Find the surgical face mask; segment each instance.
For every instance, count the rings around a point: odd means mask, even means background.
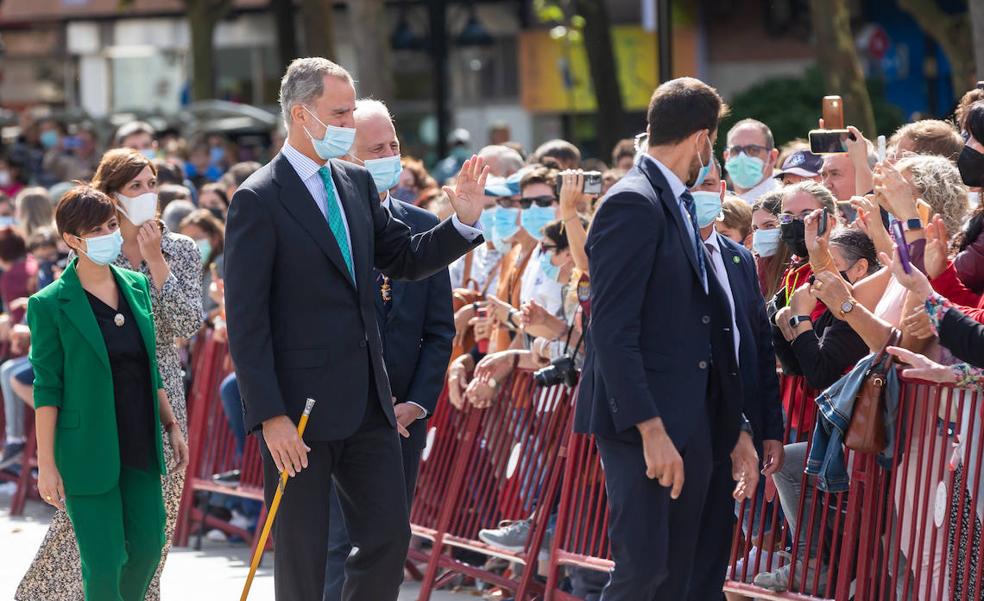
[[[521,219],[522,227],[532,236],[538,240],[543,239],[543,228],[556,219],[556,211],[555,207],[540,207],[532,204],[528,209],[522,210]]]
[[[762,257],[770,257],[776,254],[780,242],[781,230],[777,228],[767,230],[763,229],[757,230],[753,233],[753,249],[755,253]]]
[[[120,230],[116,229],[113,233],[102,236],[87,238],[78,238],[86,243],[86,251],[79,251],[96,264],[103,265],[107,265],[115,261],[119,255],[123,244],[123,239]]]
[[[48,130],[41,133],[39,139],[42,146],[46,149],[54,148],[58,143],[60,138],[58,132],[54,130]]]
[[[701,166],[695,181],[691,187],[698,187],[703,183],[711,168],[713,160],[713,156],[710,157],[706,166],[701,158],[700,151],[698,151],[697,157]]]
[[[808,251],[805,240],[805,222],[800,219],[796,219],[788,223],[780,225],[781,238],[798,258],[808,258]]]
[[[210,163],[215,164],[220,163],[225,157],[225,149],[220,146],[215,146],[210,149]]]
[[[747,156],[743,151],[737,156],[733,156],[726,161],[725,167],[733,183],[738,187],[745,189],[750,189],[755,187],[763,179],[764,167],[765,163],[762,159]]]
[[[471,153],[468,148],[462,146],[458,146],[452,149],[451,154],[457,161],[463,162],[469,159],[471,155]]]
[[[119,205],[120,212],[133,224],[139,226],[157,217],[158,198],[156,193],[148,192],[135,197],[128,197],[118,193],[116,195]]]
[[[957,160],[957,166],[964,184],[970,187],[979,187],[984,185],[984,154],[968,146],[964,146]]]
[[[355,128],[347,128],[324,124],[313,111],[304,106],[307,112],[320,124],[325,127],[325,132],[322,138],[315,139],[305,127],[304,130],[311,140],[316,153],[323,161],[337,158],[347,155],[354,141],[356,132]]]
[[[558,281],[560,273],[560,267],[553,264],[551,260],[554,252],[545,252],[541,251],[539,258],[539,266],[546,278],[552,281]]]
[[[371,159],[363,161],[364,166],[372,177],[378,192],[383,192],[391,189],[396,186],[402,173],[403,169],[399,155],[376,159]]]
[[[698,227],[703,228],[711,224],[720,216],[722,204],[719,193],[704,191],[695,191],[690,193],[694,197],[695,210]]]
[[[511,246],[511,243],[505,241],[517,233],[520,227],[516,222],[520,209],[516,208],[504,208],[500,207],[495,210],[492,228],[491,239],[495,248],[501,252],[507,252]]]
[[[153,160],[157,158],[156,151],[152,148],[144,148],[139,151],[141,155],[142,155],[149,160]]]
[[[968,203],[972,209],[976,209],[980,204],[980,192],[974,191],[970,191],[972,192],[968,192]]]
[[[16,218],[12,216],[0,216],[0,227],[11,227],[17,224]]]
[[[483,232],[490,236],[493,230],[495,218],[495,213],[498,209],[498,207],[491,207],[486,209],[481,213],[480,222]]]
[[[202,263],[204,264],[210,257],[212,252],[212,248],[210,240],[206,239],[199,239],[195,241],[200,253]]]
[[[11,177],[9,171],[0,171],[0,187],[6,187],[10,185],[11,181]]]

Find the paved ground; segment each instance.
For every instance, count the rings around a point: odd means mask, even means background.
[[[205,542],[202,552],[186,548],[172,550],[164,571],[162,585],[163,601],[192,601],[200,599],[238,599],[243,584],[248,573],[249,551],[245,545]],[[37,502],[29,502],[24,517],[9,517],[10,487],[0,485],[0,601],[11,601],[21,577],[28,567],[45,533],[52,512]],[[250,599],[258,601],[273,601],[272,558],[265,558],[252,587]],[[431,596],[432,601],[458,601],[477,598],[469,594],[438,592]],[[418,586],[414,583],[408,583],[401,594],[400,601],[416,601]]]

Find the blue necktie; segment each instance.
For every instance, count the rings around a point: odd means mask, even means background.
[[[339,247],[342,256],[352,278],[355,282],[354,271],[350,245],[341,210],[336,199],[335,190],[330,171],[326,165],[319,169],[318,173],[322,180],[326,191],[326,215],[330,229]]]
[[[693,230],[694,236],[694,249],[699,267],[699,271],[702,283],[706,292],[709,291],[706,270],[705,255],[705,251],[702,245],[702,239],[700,229],[697,224],[694,199],[689,191],[685,191],[681,196],[681,200],[688,213]]]

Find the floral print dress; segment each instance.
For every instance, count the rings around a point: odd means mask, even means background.
[[[202,292],[202,269],[199,249],[191,238],[169,232],[162,223],[162,253],[170,269],[170,274],[159,291],[153,284],[151,292],[156,332],[158,365],[174,416],[187,441],[188,428],[182,365],[174,338],[189,338],[197,333],[203,323]],[[79,553],[72,525],[65,511],[57,511],[33,563],[21,582],[15,596],[16,601],[84,601]],[[160,597],[160,576],[170,545],[180,504],[185,475],[172,470],[174,462],[170,447],[165,440],[164,451],[169,473],[161,479],[166,512],[166,541],[161,562],[148,590],[146,601],[158,601]],[[113,265],[143,273],[153,282],[148,266],[143,262],[137,270],[122,253]]]

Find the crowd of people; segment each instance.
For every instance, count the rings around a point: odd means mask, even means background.
[[[281,91],[288,137],[267,168],[256,162],[233,163],[234,145],[216,134],[187,142],[136,121],[120,128],[103,154],[92,131],[49,120],[32,125],[0,158],[0,337],[6,356],[0,370],[6,428],[0,470],[12,474],[31,467],[24,453],[30,414],[37,407],[39,492],[59,510],[16,596],[21,601],[96,598],[155,599],[182,492],[188,430],[185,396],[191,377],[190,350],[203,331],[230,344],[235,370],[220,385],[220,398],[241,459],[249,432],[263,430],[266,470],[309,473],[308,460],[338,464],[337,448],[315,460],[320,441],[365,440],[390,419],[401,434],[406,503],[411,502],[426,429],[443,386],[454,409],[489,407],[516,370],[534,371],[539,386],[576,385],[579,372],[619,371],[602,363],[624,346],[652,349],[647,322],[633,326],[612,318],[612,296],[671,305],[680,290],[646,288],[653,261],[686,261],[690,251],[706,295],[718,284],[726,297],[726,328],[741,381],[743,422],[792,532],[804,493],[846,490],[849,471],[835,459],[810,472],[805,491],[800,478],[816,451],[804,442],[817,425],[816,408],[856,396],[858,377],[884,347],[902,365],[899,374],[978,390],[984,377],[984,206],[984,86],[965,94],[953,119],[909,122],[889,137],[885,157],[853,126],[847,153],[814,155],[804,139],[777,145],[767,123],[744,118],[723,134],[722,163],[713,156],[718,121],[674,136],[658,129],[653,106],[647,131],[614,147],[609,163],[583,158],[576,144],[555,139],[528,150],[511,141],[470,150],[468,132],[453,132],[452,154],[433,168],[401,153],[394,118],[382,102],[362,99],[335,115],[329,86],[352,79],[319,63],[290,67]],[[70,439],[86,406],[67,393],[69,377],[51,366],[58,358],[31,345],[41,335],[52,341],[48,300],[69,296],[80,281],[95,320],[85,335],[104,335],[117,396],[135,365],[152,367],[161,400],[155,413],[161,457],[154,456],[154,435],[138,434],[149,416],[117,402],[118,448],[128,475],[161,469],[161,541],[125,542],[133,555],[91,552],[96,536],[78,524],[102,506],[84,505],[86,469],[70,467],[60,441]],[[325,385],[307,371],[342,359],[331,352],[282,340],[283,332],[311,326],[269,321],[288,300],[261,288],[295,275],[308,247],[287,248],[277,235],[306,231],[354,289],[369,288],[380,338],[359,331],[351,343],[369,349],[369,366],[352,364],[351,374],[368,374],[370,399],[392,391],[393,413],[371,409],[316,425],[306,453],[272,423],[283,411],[255,400],[273,389],[255,374],[272,368],[292,375],[279,383],[295,393]],[[323,508],[331,544],[313,552],[305,543],[278,553],[278,571],[292,553],[326,559],[322,575],[297,570],[293,585],[278,577],[278,596],[308,599],[307,578],[325,590],[325,600],[342,599],[343,587],[386,586],[386,582],[344,584],[353,543],[368,562],[401,563],[390,547],[409,542],[399,526],[381,538],[353,508],[353,494],[370,486],[336,465],[336,489]],[[627,200],[646,179],[657,189],[679,185],[681,241],[691,237],[696,247],[664,255],[640,246],[634,266],[620,266],[604,252],[612,237],[634,233],[613,219],[637,211]],[[390,215],[419,237],[442,221],[462,237],[457,258],[446,271],[420,249],[396,248],[400,233],[378,223]],[[634,587],[658,591],[663,572],[625,574],[636,565],[614,546],[617,571],[605,600]],[[247,531],[257,528],[259,503],[214,497],[204,510]],[[531,531],[528,519],[475,533],[487,546],[523,550]],[[594,376],[594,396],[606,385],[613,424],[639,417],[622,394],[633,388]],[[152,357],[135,358],[122,337],[152,306]],[[788,565],[747,575],[748,581],[777,592],[801,585]],[[147,297],[99,293],[99,281],[118,269],[143,275],[132,282]],[[347,197],[356,190],[380,201],[365,213],[377,227],[374,259],[360,231],[361,209]],[[832,567],[816,551],[821,534],[794,542],[810,576]],[[572,571],[573,594],[597,600],[610,577]],[[256,201],[268,187],[296,197],[279,214]],[[685,153],[685,177],[670,177],[662,160]],[[309,293],[357,321],[334,291]],[[281,534],[311,519],[288,505]],[[911,560],[909,569],[939,576],[948,566]],[[93,576],[125,564],[123,583]],[[649,475],[677,491],[675,475],[657,470]],[[285,319],[321,319],[306,304]],[[214,475],[217,483],[235,487],[239,470]],[[904,232],[905,253],[889,230],[897,221]],[[471,223],[459,218],[474,203],[480,211]],[[764,497],[765,478],[747,496]],[[282,170],[293,167],[301,181],[288,181]],[[586,430],[597,434],[597,407]],[[306,188],[316,203],[300,208]],[[781,549],[751,549],[752,555],[769,555]],[[308,89],[304,77],[328,82]],[[974,529],[976,542],[984,515],[977,514]],[[625,506],[613,528],[625,528]],[[746,530],[767,527],[751,519]],[[266,294],[270,306],[252,302]]]

